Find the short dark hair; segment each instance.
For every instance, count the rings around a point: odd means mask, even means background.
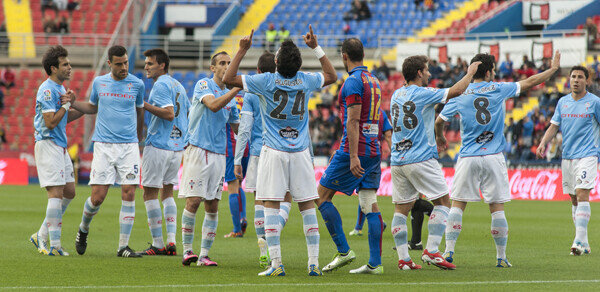
[[[415,80],[418,76],[418,72],[425,69],[429,59],[427,56],[421,55],[417,55],[415,56],[411,56],[405,59],[402,66],[402,73],[406,81],[409,82]]]
[[[164,50],[159,48],[154,48],[156,49],[151,49],[147,50],[143,53],[145,57],[155,57],[156,61],[159,65],[161,64],[165,64],[164,69],[165,72],[168,72],[170,61],[170,59],[168,55]]]
[[[229,54],[225,51],[221,51],[212,56],[211,61],[211,66],[215,66],[217,62],[217,60],[216,60],[218,56],[223,55],[227,55]]]
[[[112,62],[113,55],[114,56],[121,57],[127,54],[127,51],[125,47],[119,45],[115,45],[108,49],[108,60]]]
[[[257,66],[259,70],[263,73],[274,73],[276,69],[275,59],[275,55],[269,51],[265,51],[259,58]]]
[[[353,62],[359,62],[363,60],[364,58],[364,50],[362,42],[359,39],[355,38],[350,38],[343,41],[341,50],[343,54],[344,53],[347,54],[348,58]]]
[[[482,53],[475,55],[472,59],[470,63],[471,64],[475,62],[480,61],[481,63],[473,77],[473,79],[484,79],[488,71],[491,72],[494,68],[495,61],[495,57],[492,55],[485,53]]]
[[[59,58],[64,57],[68,57],[68,51],[63,47],[59,45],[51,47],[45,52],[45,53],[42,59],[42,64],[44,69],[48,76],[52,75],[51,67],[53,66],[57,68],[59,67]]]
[[[575,65],[577,66],[573,66],[570,70],[569,75],[570,78],[571,73],[574,71],[578,70],[583,71],[586,78],[586,81],[589,77],[589,71],[586,67],[578,65]]]
[[[301,54],[299,49],[292,40],[285,40],[282,44],[276,56],[277,60],[277,66],[276,71],[280,74],[285,78],[291,78],[295,76],[302,65],[302,61]]]

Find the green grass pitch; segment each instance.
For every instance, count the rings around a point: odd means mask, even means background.
[[[244,238],[226,239],[222,236],[232,230],[226,195],[220,205],[217,237],[209,256],[219,263],[219,267],[182,267],[181,256],[148,256],[140,259],[116,258],[118,238],[118,217],[120,206],[120,188],[111,188],[108,196],[91,225],[86,255],[76,255],[74,241],[84,202],[90,193],[90,187],[82,186],[77,188],[77,195],[63,218],[62,243],[65,249],[71,253],[71,257],[52,257],[40,255],[28,239],[39,227],[44,217],[47,199],[44,191],[35,185],[26,186],[0,186],[0,290],[30,289],[61,290],[99,289],[138,290],[188,290],[209,289],[254,291],[269,289],[292,290],[322,289],[331,290],[393,289],[430,290],[556,290],[573,289],[596,290],[600,281],[599,258],[600,237],[598,220],[599,204],[592,203],[592,218],[588,230],[593,254],[579,257],[569,256],[569,250],[574,234],[569,202],[544,202],[514,201],[506,205],[506,212],[510,229],[507,253],[513,267],[508,269],[495,268],[495,247],[489,231],[491,217],[486,204],[470,203],[463,218],[463,229],[457,244],[455,257],[456,271],[444,271],[432,266],[426,266],[420,271],[401,271],[397,269],[397,253],[392,250],[393,240],[389,227],[383,234],[383,255],[384,275],[350,275],[348,271],[366,263],[368,259],[368,245],[365,226],[365,236],[348,238],[350,246],[357,253],[357,260],[347,267],[321,277],[308,277],[306,271],[307,251],[297,204],[293,205],[288,223],[283,231],[281,246],[287,276],[278,278],[263,278],[256,275],[263,270],[258,265],[258,251],[253,224],[253,201],[250,193],[247,199],[249,228]],[[146,248],[151,240],[141,190],[136,191],[136,218],[130,244],[134,250],[140,251]],[[356,197],[337,196],[334,202],[342,216],[346,232],[350,231],[356,221]],[[318,213],[320,224],[320,266],[326,265],[335,252],[335,247]],[[384,220],[390,225],[393,214],[393,206],[389,197],[380,197],[379,201]],[[194,245],[199,252],[203,212],[198,212]],[[179,227],[184,200],[176,199],[178,206],[178,223]],[[420,263],[420,251],[410,251],[412,259]],[[177,236],[178,252],[182,251],[181,234],[178,228]]]

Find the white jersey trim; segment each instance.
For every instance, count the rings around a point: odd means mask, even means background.
[[[248,88],[246,80],[246,75],[242,75],[241,78],[242,78],[243,90],[247,92],[248,92]]]
[[[42,113],[56,112],[56,110],[52,109],[45,109],[47,110],[42,110]]]
[[[556,121],[552,120],[551,119],[550,123],[556,125],[556,126],[560,126],[560,123]]]
[[[439,117],[445,121],[448,121],[449,119],[449,118],[445,116],[440,113],[438,116]]]
[[[445,90],[445,91],[444,95],[441,101],[440,102],[440,103],[445,104],[447,103],[448,99],[449,89],[447,88],[443,90]]]
[[[325,82],[323,73],[319,72],[317,74],[321,76],[321,82],[320,87],[322,88],[324,86],[324,82]]]
[[[517,88],[516,92],[514,96],[519,96],[521,92],[521,86],[519,82],[516,82]]]
[[[166,108],[170,106],[170,107],[174,107],[174,105],[172,104],[168,104],[161,107],[162,108]]]
[[[202,103],[203,98],[207,96],[210,96],[217,97],[212,94],[205,94],[198,98],[199,102]]]

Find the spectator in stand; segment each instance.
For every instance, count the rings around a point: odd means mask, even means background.
[[[53,0],[42,0],[41,3],[41,8],[42,12],[44,12],[48,9],[51,9],[58,13],[58,7],[55,1]]]
[[[526,115],[523,119],[522,135],[523,143],[526,147],[530,147],[533,143],[532,139],[533,135],[534,124],[530,117]]]
[[[436,59],[429,59],[429,72],[431,75],[431,79],[440,79],[444,71],[439,65]]]
[[[510,54],[506,52],[505,59],[501,64],[499,70],[499,77],[502,79],[508,78],[512,78],[513,74],[513,62],[510,58]]]
[[[595,42],[597,38],[598,33],[598,29],[596,25],[593,21],[592,17],[587,17],[585,25],[585,29],[587,30],[588,44],[588,49],[592,49]]]
[[[517,70],[518,75],[522,76],[521,77],[521,78],[525,77],[525,79],[530,77],[536,74],[536,72],[533,68],[529,66],[530,65],[526,63],[520,68],[522,69]]]
[[[11,69],[9,65],[7,65],[4,70],[3,69],[0,73],[0,86],[4,86],[7,90],[7,94],[11,88],[15,86],[16,76],[15,72]]]
[[[80,0],[69,0],[67,6],[67,10],[72,14],[73,11],[75,10],[79,10],[80,8]]]
[[[594,73],[595,77],[596,78],[592,78],[594,81],[599,82],[600,82],[600,60],[599,62],[598,57],[595,53],[593,56],[593,62],[591,66],[591,70],[592,69],[590,72]]]
[[[0,150],[2,150],[4,144],[7,144],[6,135],[4,128],[3,129],[0,125]]]
[[[50,14],[46,14],[44,17],[43,24],[43,28],[44,32],[48,34],[51,33],[56,33],[57,31],[57,26],[55,21]]]
[[[58,32],[63,34],[67,34],[70,32],[70,28],[69,21],[65,15],[62,15],[57,25],[57,30]]]
[[[284,26],[281,26],[280,30],[277,33],[277,37],[279,44],[283,43],[285,40],[289,39],[290,33],[289,29],[288,31]]]
[[[6,28],[5,21],[3,21],[1,25],[0,23],[0,55],[6,55],[8,54],[9,40],[8,36],[5,34],[7,33]]]
[[[353,0],[351,6],[351,10],[344,13],[344,17],[342,18],[346,21],[355,20],[359,21],[371,18],[371,13],[366,1],[354,0]]]
[[[268,28],[268,29],[265,33],[265,39],[266,41],[264,45],[265,45],[265,49],[271,52],[275,52],[275,44],[278,32],[275,28],[275,26],[273,23],[269,23]]]
[[[4,97],[4,93],[2,89],[0,87],[0,115],[3,111],[4,107],[4,101],[3,103]]]
[[[529,60],[527,55],[523,55],[523,59],[522,64],[520,68],[521,69],[525,69],[523,68],[527,65],[530,68],[535,68],[535,64],[531,61]]]

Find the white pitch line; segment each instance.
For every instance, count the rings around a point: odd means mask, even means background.
[[[346,283],[282,283],[243,283],[209,284],[170,285],[127,285],[105,286],[24,286],[4,287],[0,286],[0,290],[3,289],[120,289],[118,288],[127,289],[162,288],[185,288],[238,287],[243,286],[248,287],[291,286],[296,287],[319,286],[351,286],[360,285],[364,286],[368,285],[371,286],[375,285],[388,286],[419,285],[452,285],[456,286],[467,285],[511,284],[546,284],[569,283],[600,283],[600,279],[593,279],[591,280],[536,280],[514,281],[483,281],[461,282],[390,282]]]

